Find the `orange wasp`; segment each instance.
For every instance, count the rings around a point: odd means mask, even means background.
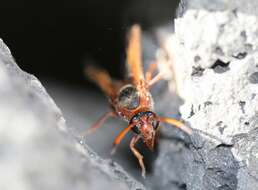
[[[145,75],[143,73],[141,57],[141,30],[139,25],[133,25],[130,31],[127,52],[127,60],[129,75],[129,80],[121,81],[113,81],[106,71],[90,66],[85,69],[86,75],[99,86],[109,99],[112,110],[105,114],[90,128],[86,132],[83,136],[94,131],[102,125],[108,117],[119,117],[125,120],[129,123],[127,127],[121,131],[114,141],[114,146],[112,152],[114,153],[117,146],[128,132],[131,130],[136,134],[131,138],[130,147],[131,150],[138,160],[142,171],[142,176],[145,177],[145,168],[142,155],[138,151],[135,146],[139,139],[142,139],[145,145],[151,150],[153,150],[157,130],[159,129],[159,123],[162,122],[168,123],[177,127],[189,134],[191,134],[192,130],[179,121],[171,118],[157,116],[154,110],[154,103],[149,90],[155,83],[161,79],[161,74],[159,73],[154,77],[152,76],[157,67],[157,64],[151,64]]]

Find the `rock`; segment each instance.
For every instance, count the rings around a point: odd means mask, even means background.
[[[9,50],[1,39],[0,44],[0,144],[0,166],[1,170],[0,177],[0,189],[18,189],[22,190],[37,189],[77,189],[75,190],[88,189],[92,190],[109,188],[112,189],[145,189],[142,185],[131,177],[117,164],[109,160],[104,160],[97,155],[83,142],[79,143],[79,140],[73,137],[71,132],[67,128],[62,113],[48,94],[37,78],[21,70],[16,64]]]
[[[184,104],[180,108],[181,117],[194,129],[194,133],[190,138],[182,136],[178,141],[165,127],[162,133],[169,137],[160,139],[159,154],[154,167],[154,174],[156,180],[162,182],[156,184],[161,189],[169,189],[174,185],[176,189],[201,190],[205,189],[214,190],[224,189],[253,190],[258,189],[258,158],[257,154],[258,140],[258,88],[257,83],[258,61],[258,16],[257,12],[258,3],[250,0],[246,1],[240,0],[229,1],[219,0],[214,1],[200,0],[188,1],[182,0],[178,11],[179,17],[175,19],[175,33],[166,40],[165,46],[175,73],[174,77],[176,81],[178,94],[183,98]],[[166,74],[170,68],[166,67]]]

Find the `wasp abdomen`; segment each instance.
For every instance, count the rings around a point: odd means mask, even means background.
[[[123,87],[122,88],[119,93],[118,98],[118,102],[119,106],[130,110],[136,109],[140,104],[140,98],[138,90],[133,86],[131,85],[127,85]]]

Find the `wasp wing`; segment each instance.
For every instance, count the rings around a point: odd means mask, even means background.
[[[144,80],[144,77],[142,65],[141,48],[141,29],[139,25],[133,25],[129,33],[129,37],[127,51],[127,60],[129,75],[131,77],[133,84],[137,86],[141,80]]]

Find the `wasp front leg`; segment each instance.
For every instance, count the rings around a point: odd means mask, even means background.
[[[138,160],[139,163],[142,171],[142,177],[145,178],[146,171],[145,166],[143,161],[143,157],[135,147],[135,145],[140,138],[140,136],[138,135],[136,136],[134,136],[131,141],[130,144],[130,148],[133,153]]]
[[[155,62],[156,63],[152,63],[150,64],[148,69],[145,75],[145,79],[148,86],[149,87],[150,87],[160,80],[162,79],[162,75],[163,74],[159,73],[155,76],[153,78],[153,74],[157,69],[157,63]]]

